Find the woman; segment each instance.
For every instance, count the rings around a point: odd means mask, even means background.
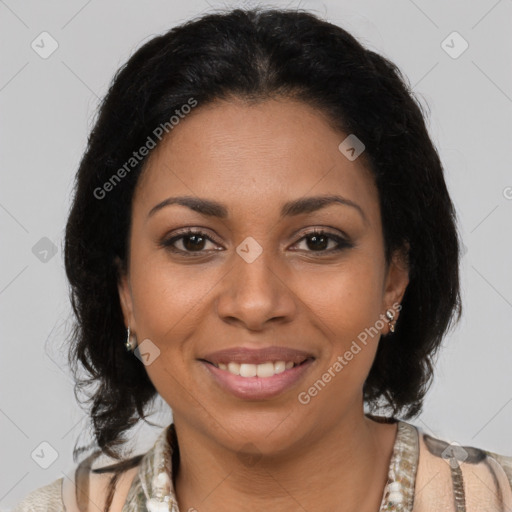
[[[61,478],[26,497],[15,510],[44,510],[197,511],[371,511],[510,510],[512,506],[512,458],[430,437],[406,420],[419,414],[432,377],[433,359],[447,330],[460,318],[459,245],[455,212],[444,181],[442,165],[428,135],[421,111],[394,64],[361,46],[348,32],[304,12],[277,10],[236,10],[195,19],[145,43],[118,73],[102,105],[77,176],[74,201],[67,224],[65,260],[78,327],[70,355],[78,387],[98,382],[90,412],[99,449],[78,465],[74,486]],[[146,408],[159,394],[173,411],[173,423],[162,431],[151,451],[131,458],[122,457],[123,434],[146,415]],[[90,373],[90,383],[77,378],[77,362]],[[100,454],[122,461],[116,464],[98,464]],[[389,411],[388,416],[373,415],[380,407]]]

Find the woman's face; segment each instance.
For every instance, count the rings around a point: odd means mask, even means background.
[[[385,311],[400,302],[408,282],[407,271],[397,263],[386,267],[378,194],[372,178],[359,157],[350,161],[338,147],[347,135],[335,131],[318,112],[301,102],[269,100],[256,105],[221,101],[197,109],[181,121],[151,154],[133,198],[129,269],[118,285],[125,319],[137,337],[149,377],[160,395],[171,406],[176,424],[182,424],[233,450],[252,442],[263,453],[276,453],[325,432],[349,416],[362,415],[362,388],[373,361],[381,333],[388,333]],[[195,209],[169,200],[185,196],[200,205],[202,200],[216,203]],[[342,202],[318,202],[311,199],[329,196],[343,197]],[[184,236],[185,227],[200,234]],[[312,235],[312,231],[325,231],[325,235]]]

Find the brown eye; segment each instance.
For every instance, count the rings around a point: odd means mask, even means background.
[[[198,234],[194,234],[181,237],[183,245],[187,251],[194,251],[203,249],[206,242],[206,238]]]
[[[196,253],[200,254],[206,252],[204,249],[208,241],[214,243],[206,234],[200,231],[189,230],[162,242],[160,245],[173,252],[181,253],[188,256],[191,253]],[[177,241],[181,243],[182,248],[176,246]]]
[[[345,248],[352,247],[352,243],[335,234],[321,230],[315,230],[307,234],[299,241],[306,240],[307,252],[313,252],[330,253],[339,251]],[[327,249],[330,243],[334,242],[334,248]]]
[[[169,239],[162,241],[160,245],[174,253],[189,256],[201,255],[208,252],[205,246],[209,243],[216,244],[208,235],[201,231],[187,230]],[[299,241],[306,240],[306,252],[328,254],[348,248],[353,247],[352,243],[337,235],[323,230],[315,230],[302,237]],[[177,246],[177,242],[181,244],[181,247]],[[334,247],[331,246],[334,242]]]

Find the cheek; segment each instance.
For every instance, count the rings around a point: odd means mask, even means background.
[[[193,339],[205,318],[205,310],[208,306],[206,302],[219,279],[218,275],[210,269],[201,269],[196,265],[174,265],[160,255],[148,255],[144,258],[134,254],[132,261],[131,283],[132,287],[134,314],[137,323],[138,341],[149,339],[156,347],[155,352],[159,354],[146,368],[147,374],[160,394],[171,407],[179,407],[180,393],[176,394],[177,389],[191,389],[195,384],[189,381],[189,373],[190,361],[197,356]]]
[[[376,262],[357,256],[332,271],[305,276],[300,286],[305,292],[303,296],[312,313],[318,315],[334,332],[337,336],[341,334],[353,335],[355,330],[357,331],[374,324],[380,313],[382,302],[381,272]]]
[[[327,358],[319,371],[323,372],[342,357],[343,373],[346,378],[352,378],[359,382],[368,372],[375,356],[380,336],[380,331],[385,325],[380,317],[382,304],[381,270],[374,260],[357,257],[338,269],[315,279],[315,286],[311,286],[311,279],[304,280],[303,287],[308,290],[306,303],[312,322],[316,323],[330,343]]]
[[[185,279],[182,272],[172,270],[170,265],[166,265],[147,258],[144,263],[137,265],[137,261],[134,257],[131,280],[133,298],[134,316],[136,321],[139,341],[149,339],[155,347],[149,345],[156,355],[145,368],[149,378],[160,395],[172,409],[179,408],[183,398],[181,390],[190,388],[187,378],[186,359],[191,355],[186,353],[188,346],[187,342],[197,323],[194,313],[200,302],[201,289],[197,290],[200,280]]]
[[[168,338],[178,338],[200,309],[201,304],[213,286],[207,269],[202,270],[196,265],[174,265],[166,259],[164,254],[158,253],[134,256],[133,260],[131,280],[134,304],[134,313],[139,329],[144,331],[144,335],[149,338],[153,337],[156,343],[164,344]]]

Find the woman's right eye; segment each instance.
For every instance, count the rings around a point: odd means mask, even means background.
[[[188,230],[161,242],[161,245],[172,252],[182,254],[188,256],[198,253],[199,254],[204,253],[204,246],[207,241],[214,243],[215,242],[202,231]],[[183,249],[176,247],[177,241],[182,244]]]

